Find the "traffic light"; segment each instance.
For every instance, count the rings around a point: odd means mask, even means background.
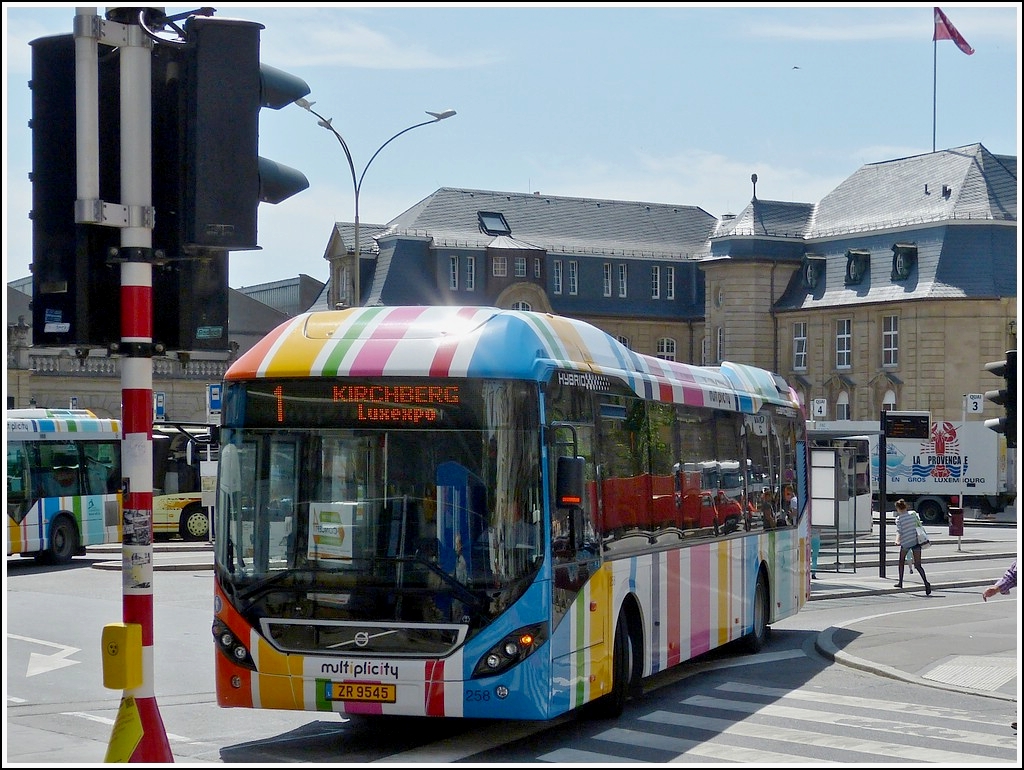
[[[259,63],[261,23],[192,15],[184,22],[181,45],[156,44],[153,54],[153,198],[156,211],[153,243],[168,259],[154,274],[154,340],[163,342],[168,350],[224,350],[228,348],[228,251],[259,249],[257,242],[257,209],[260,202],[278,203],[309,187],[303,173],[258,156],[259,114],[263,107],[279,109],[309,93],[309,86],[301,79]]]
[[[155,8],[140,15],[137,9],[113,8],[106,14],[111,22],[145,25],[152,46],[152,163],[154,342],[169,350],[227,350],[227,251],[257,249],[257,209],[260,202],[279,203],[309,186],[303,173],[258,156],[259,112],[264,107],[279,109],[310,92],[303,80],[259,63],[260,23],[191,15],[180,28]],[[108,347],[120,339],[120,228],[76,221],[77,176],[76,141],[76,41],[68,34],[32,40],[32,112],[33,340],[36,345]],[[112,204],[121,203],[120,48],[115,41],[100,41],[98,63],[99,154],[99,201]],[[176,31],[177,41],[155,35],[151,29]]]
[[[985,425],[990,429],[1005,435],[1008,448],[1016,448],[1017,414],[1016,392],[1017,384],[1016,350],[1006,351],[1006,359],[985,364],[985,369],[993,375],[1004,378],[1004,387],[996,390],[990,390],[985,393],[985,399],[1004,408],[1004,416],[986,420]]]
[[[294,76],[259,63],[261,23],[239,20],[192,16],[184,23],[185,45],[161,53],[174,57],[180,53],[183,79],[177,88],[178,122],[184,135],[177,137],[184,178],[179,180],[181,197],[178,203],[180,245],[185,249],[257,250],[257,209],[260,202],[278,203],[309,187],[307,178],[299,171],[258,156],[259,114],[263,107],[279,109],[310,93],[307,83]],[[168,68],[161,68],[166,80]]]
[[[32,310],[33,344],[39,346],[106,345],[120,338],[119,289],[120,267],[109,260],[110,250],[119,244],[120,232],[117,228],[75,222],[75,204],[77,195],[76,142],[75,40],[72,34],[36,38],[31,43],[31,88],[32,202]],[[100,61],[100,110],[108,108],[111,90],[116,94],[116,63],[107,58]],[[118,201],[120,180],[116,164],[99,167],[100,199]],[[100,122],[101,156],[110,148],[117,153],[116,123]]]

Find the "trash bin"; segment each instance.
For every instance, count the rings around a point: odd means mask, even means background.
[[[962,536],[964,533],[964,517],[962,508],[949,507],[948,511],[949,525],[949,530],[948,534],[951,536]]]

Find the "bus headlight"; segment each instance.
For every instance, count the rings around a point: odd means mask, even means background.
[[[230,658],[233,663],[254,671],[256,667],[247,648],[221,620],[215,618],[212,629],[218,651]]]
[[[476,678],[497,675],[524,659],[543,644],[547,636],[547,627],[545,623],[538,623],[529,626],[525,626],[506,636],[483,655],[474,668],[472,676]]]

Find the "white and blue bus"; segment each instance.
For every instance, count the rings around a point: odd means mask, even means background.
[[[99,418],[90,410],[15,409],[6,411],[7,486],[5,537],[8,555],[33,556],[47,563],[63,564],[84,553],[87,545],[121,542],[122,524],[120,421],[113,419]]]

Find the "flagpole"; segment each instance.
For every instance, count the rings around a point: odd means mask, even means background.
[[[936,152],[936,114],[937,92],[937,40],[933,40],[933,141],[932,152]]]

